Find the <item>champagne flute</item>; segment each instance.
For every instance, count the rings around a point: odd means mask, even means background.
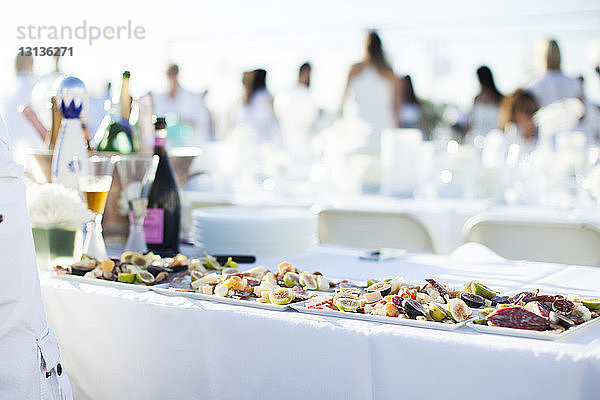
[[[130,230],[125,249],[131,251],[142,253],[146,253],[148,250],[146,243],[143,226],[148,202],[148,193],[155,177],[159,159],[157,155],[150,155],[133,154],[129,155],[122,155],[117,162],[117,168],[121,184],[123,188],[122,195],[126,198],[129,207],[130,225]]]
[[[107,258],[107,253],[102,231],[102,226],[101,224],[107,198],[112,182],[112,176],[114,157],[104,157],[95,155],[89,158],[89,167],[86,173],[84,173],[76,167],[77,172],[79,188],[89,209],[94,213],[94,219],[87,224],[87,232],[83,248],[83,254],[102,260]],[[74,165],[79,166],[77,159]]]

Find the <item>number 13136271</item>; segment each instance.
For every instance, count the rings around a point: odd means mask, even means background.
[[[56,46],[44,47],[39,47],[19,47],[19,54],[22,56],[73,56],[73,47],[60,47]]]

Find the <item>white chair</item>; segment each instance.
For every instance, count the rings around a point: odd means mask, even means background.
[[[600,266],[600,229],[595,226],[583,223],[536,220],[513,220],[481,216],[475,216],[465,223],[463,231],[466,242],[475,242],[483,244],[501,256],[512,259],[580,265]]]
[[[410,252],[421,252],[434,253],[434,247],[430,234],[421,222],[409,214],[404,213],[331,209],[324,209],[319,214],[319,241],[324,244],[333,244],[353,247],[373,249],[385,247],[404,249]]]

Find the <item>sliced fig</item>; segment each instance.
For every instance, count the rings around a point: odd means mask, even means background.
[[[272,304],[281,305],[285,305],[290,303],[295,297],[295,293],[290,289],[286,288],[270,291],[269,295],[269,299]]]
[[[419,316],[426,317],[427,312],[423,306],[415,300],[407,298],[408,299],[404,299],[402,306],[403,306],[404,311],[410,318],[415,319]]]
[[[433,320],[438,322],[442,321],[447,318],[447,313],[445,308],[443,305],[436,303],[431,303],[429,307],[429,315]]]
[[[466,292],[462,292],[460,297],[467,305],[468,306],[472,308],[480,308],[484,306],[485,304],[485,300],[482,296]]]
[[[350,298],[344,297],[340,297],[334,301],[334,305],[341,311],[350,312],[356,312],[359,306],[359,304],[358,300]]]
[[[564,299],[558,299],[560,300],[555,300],[552,304],[552,310],[562,314],[565,315],[571,314],[575,307],[574,303],[568,300]]]
[[[390,294],[391,290],[391,283],[387,282],[378,282],[366,288],[365,292],[376,292],[374,291],[380,292],[381,296],[384,297]]]
[[[285,273],[283,281],[284,281],[285,286],[291,288],[299,284],[299,276],[298,274],[294,272],[289,271]]]
[[[471,316],[471,312],[466,302],[458,298],[449,299],[447,306],[448,310],[448,315],[456,322],[461,322],[466,320]]]
[[[492,289],[491,289],[482,283],[477,281],[472,281],[471,284],[471,293],[481,296],[484,298],[489,300],[498,294],[498,292]]]
[[[317,290],[318,288],[318,282],[316,276],[306,271],[304,271],[300,273],[298,281],[300,284],[308,290]]]

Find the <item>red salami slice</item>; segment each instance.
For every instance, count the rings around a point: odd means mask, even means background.
[[[542,331],[550,329],[550,322],[546,319],[534,313],[519,307],[514,307],[510,308],[502,308],[489,315],[487,319],[489,325],[499,327],[503,327],[519,329]]]
[[[558,299],[560,300],[555,300],[552,305],[552,309],[555,311],[560,313],[566,315],[570,314],[573,311],[574,307],[574,303],[568,300],[564,299]]]

